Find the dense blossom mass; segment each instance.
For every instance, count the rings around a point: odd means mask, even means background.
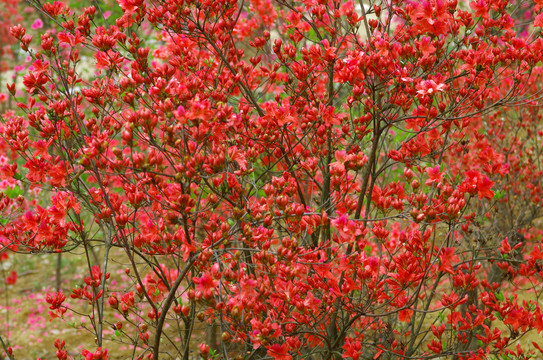
[[[2,97],[0,176],[0,238],[3,251],[31,254],[49,252],[85,257],[84,282],[69,291],[49,291],[45,297],[52,322],[62,323],[70,312],[89,317],[88,332],[97,345],[74,355],[62,337],[54,343],[57,359],[78,358],[191,359],[197,354],[205,359],[521,359],[543,357],[540,334],[543,330],[542,294],[543,258],[541,225],[543,123],[539,109],[543,87],[543,1],[369,0],[118,0],[105,15],[106,7],[71,8],[67,3],[28,0],[42,19],[29,26],[17,25],[16,10],[0,27],[1,40],[10,33],[13,45],[6,43],[5,56],[23,53],[29,66],[18,83],[10,80]],[[112,291],[112,267],[126,259],[126,280]],[[133,349],[120,354],[108,349],[116,342],[131,344]],[[6,357],[17,358],[5,334],[0,334]],[[1,0],[10,12],[18,2]],[[532,333],[537,341],[521,341]],[[17,272],[5,282],[16,283]],[[113,339],[104,332],[114,329]]]

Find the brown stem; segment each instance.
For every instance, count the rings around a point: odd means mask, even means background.
[[[370,157],[366,165],[363,176],[362,183],[362,187],[359,196],[357,206],[354,217],[354,219],[360,219],[360,217],[364,201],[364,196],[369,184],[369,180],[373,167],[373,165],[376,159],[376,155],[380,137],[381,131],[376,127],[372,144],[372,147],[370,151]],[[375,125],[378,126],[378,124]]]
[[[153,348],[153,359],[159,359],[160,340],[165,320],[167,313],[173,302],[175,298],[177,290],[183,280],[193,265],[194,258],[191,258],[185,266],[183,270],[178,276],[175,282],[173,283],[169,293],[163,305],[159,319],[158,319]]]
[[[62,252],[58,253],[56,261],[56,268],[55,281],[57,293],[61,291],[61,264]]]

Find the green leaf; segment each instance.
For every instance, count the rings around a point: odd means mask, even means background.
[[[501,292],[497,292],[495,295],[497,300],[501,301],[505,300],[505,297],[503,293]]]
[[[502,190],[498,190],[495,192],[494,199],[495,200],[500,200],[505,194],[506,193]]]
[[[5,189],[5,193],[9,198],[13,199],[23,194],[23,193],[22,189],[18,186],[13,187],[15,188],[9,188],[9,187]]]
[[[204,64],[205,64],[209,67],[211,67],[212,66],[214,62],[214,58],[208,58],[210,59],[205,59],[203,60]]]
[[[115,330],[115,336],[120,337],[121,336],[121,332],[119,330]]]

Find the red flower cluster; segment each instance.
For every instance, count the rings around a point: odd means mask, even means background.
[[[462,7],[455,0],[373,1],[269,1],[117,0],[123,14],[114,22],[98,21],[94,6],[75,12],[62,2],[34,3],[59,26],[39,36],[19,24],[9,31],[28,55],[32,70],[7,88],[19,107],[3,114],[0,165],[0,241],[3,251],[84,253],[87,269],[68,299],[60,292],[45,295],[53,317],[63,317],[68,310],[88,316],[88,329],[96,338],[97,350],[80,353],[86,359],[107,359],[107,328],[113,324],[115,341],[130,342],[138,356],[186,358],[196,343],[203,359],[217,356],[285,359],[344,358],[528,358],[540,347],[518,346],[517,337],[532,330],[543,331],[543,316],[539,302],[543,269],[542,234],[537,224],[543,202],[540,100],[543,44],[533,27],[541,27],[541,4],[525,6],[517,2],[475,0]],[[58,359],[67,358],[66,344],[56,342]],[[111,268],[124,261],[128,270],[115,275]],[[196,339],[202,328],[210,329],[205,342]],[[17,278],[14,272],[5,281],[13,285]],[[521,300],[516,288],[529,289]],[[521,20],[515,7],[527,11]]]

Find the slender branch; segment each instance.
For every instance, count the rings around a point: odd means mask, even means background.
[[[153,359],[159,359],[160,340],[164,324],[168,311],[172,304],[176,296],[176,292],[179,287],[192,267],[195,259],[193,256],[188,261],[181,273],[178,276],[176,280],[172,285],[169,293],[162,307],[160,316],[158,320],[156,330],[153,348]],[[189,339],[184,339],[188,343]]]

